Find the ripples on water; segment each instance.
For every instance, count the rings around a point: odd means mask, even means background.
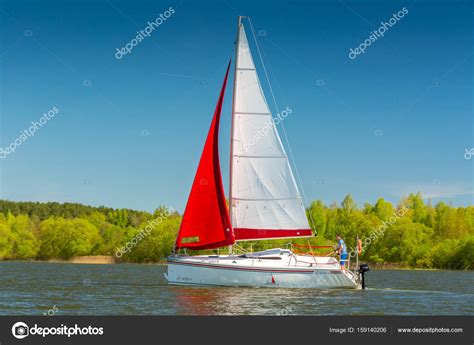
[[[474,272],[442,271],[370,271],[367,275],[368,289],[364,291],[353,290],[321,291],[310,289],[235,288],[215,287],[191,287],[169,286],[164,278],[165,266],[155,265],[88,265],[30,262],[0,262],[0,315],[42,315],[55,306],[59,309],[57,315],[370,315],[474,315]]]

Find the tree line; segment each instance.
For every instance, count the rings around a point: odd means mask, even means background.
[[[308,218],[317,237],[290,241],[297,244],[334,245],[336,233],[340,234],[353,254],[357,249],[356,238],[361,239],[363,245],[359,260],[380,263],[393,263],[420,268],[474,269],[474,206],[454,207],[440,201],[434,206],[429,202],[425,202],[420,194],[411,194],[394,206],[383,199],[378,199],[375,204],[366,204],[359,208],[348,194],[340,204],[334,203],[328,206],[321,201],[313,201],[307,210]],[[114,255],[120,251],[118,260],[124,262],[159,262],[171,253],[181,220],[181,215],[161,205],[153,213],[142,211],[89,206],[72,203],[61,203],[15,202],[0,199],[0,260],[44,260],[59,259],[66,260],[76,256],[89,255]],[[240,242],[246,249],[261,250],[277,246],[285,247],[290,240]],[[127,246],[127,251],[119,250]]]

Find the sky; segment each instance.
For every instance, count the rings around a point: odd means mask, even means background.
[[[420,192],[434,203],[442,200],[455,206],[472,205],[474,200],[474,168],[473,111],[473,9],[471,1],[254,1],[217,0],[213,1],[168,0],[22,1],[1,0],[0,8],[0,146],[3,150],[19,139],[21,134],[55,107],[59,111],[48,119],[9,154],[0,155],[0,198],[18,201],[47,201],[72,202],[152,211],[161,204],[183,211],[215,106],[228,61],[233,57],[238,15],[250,16],[279,107],[293,109],[284,124],[299,185],[308,201],[319,199],[328,204],[341,201],[349,193],[360,207],[381,197],[394,203],[410,193]],[[220,137],[220,151],[223,179],[227,190],[232,90],[231,75],[222,114]],[[175,11],[129,52],[117,59],[115,54],[170,7]],[[348,54],[403,8],[408,12],[361,53],[351,59]],[[248,35],[266,95],[270,97],[253,39]],[[249,22],[243,21],[249,34]]]

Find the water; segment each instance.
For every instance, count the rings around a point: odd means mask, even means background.
[[[118,265],[89,265],[31,262],[0,262],[0,315],[42,315],[46,313],[61,315],[474,315],[474,272],[442,271],[371,271],[367,273],[368,291],[321,291],[310,289],[233,288],[217,287],[191,287],[169,286],[163,275],[167,266],[122,264]]]

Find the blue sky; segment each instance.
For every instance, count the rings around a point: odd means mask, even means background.
[[[474,159],[464,159],[465,149],[474,147],[472,100],[473,10],[470,1],[271,1],[139,1],[98,0],[94,1],[2,1],[0,8],[1,25],[0,146],[4,149],[45,112],[56,106],[60,112],[12,153],[0,161],[0,198],[22,201],[58,201],[152,210],[162,203],[183,211],[228,61],[232,56],[238,14],[251,16],[279,106],[294,110],[284,123],[307,200],[320,199],[329,204],[351,193],[359,205],[383,197],[395,203],[410,192],[420,191],[435,202],[443,200],[454,205],[471,205],[474,197],[473,169]],[[409,13],[355,59],[348,59],[349,49],[359,45],[403,6]],[[172,5],[176,12],[119,61],[113,54]],[[228,170],[231,94],[230,88],[226,94],[221,129],[221,162],[225,186],[228,179]]]

